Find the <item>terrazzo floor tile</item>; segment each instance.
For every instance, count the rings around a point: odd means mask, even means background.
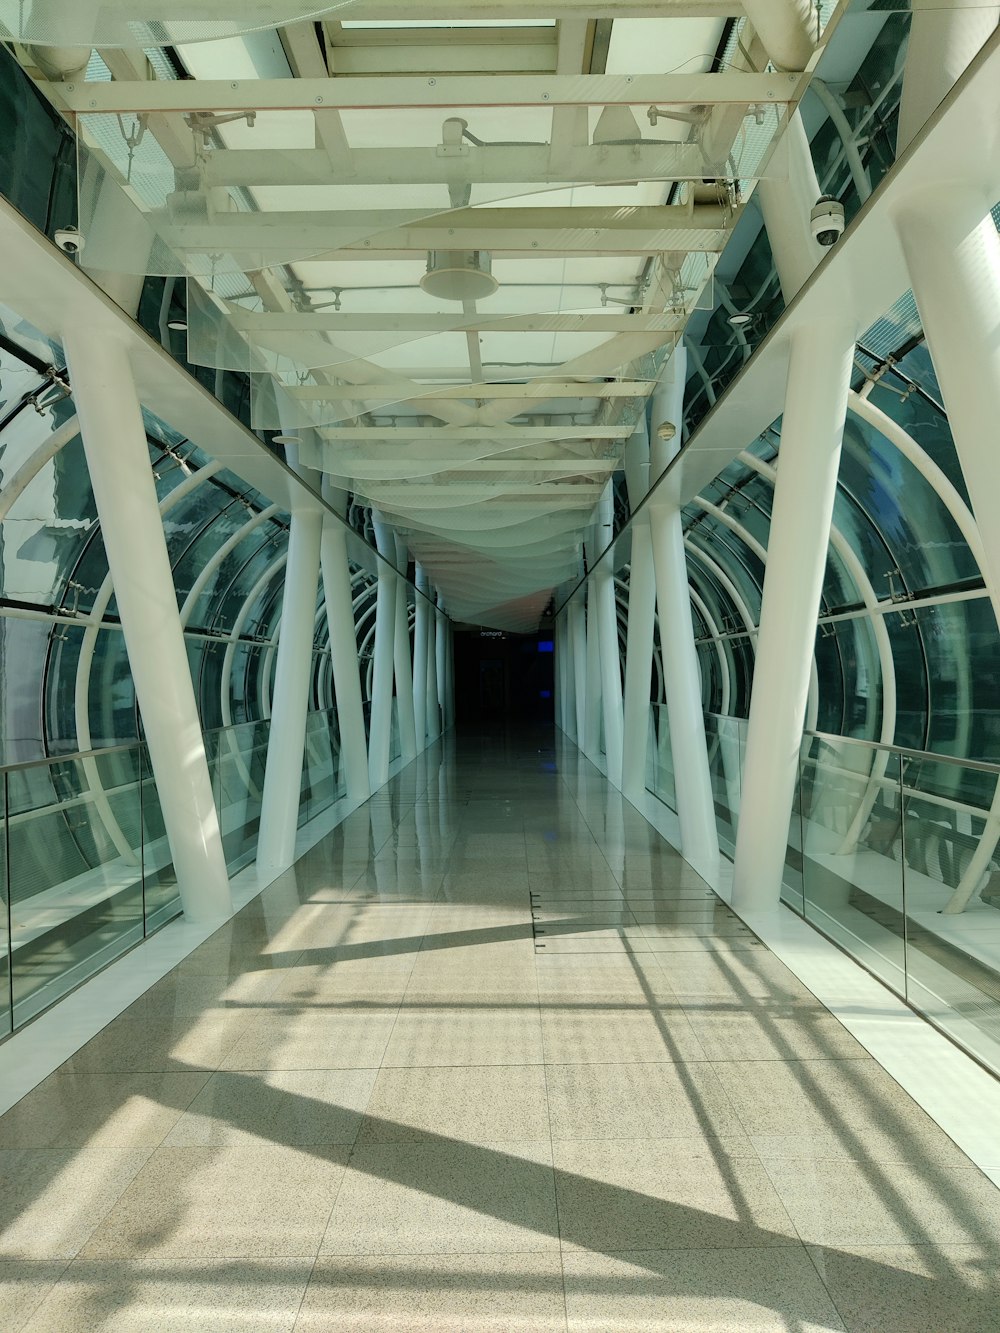
[[[798,1245],[798,1236],[767,1174],[745,1136],[710,1139],[692,1137],[635,1141],[554,1140],[553,1149],[561,1239],[564,1249],[608,1252],[646,1245],[657,1249],[738,1248]]]
[[[249,1014],[241,1010],[226,1011],[206,1010],[200,1016],[164,1017],[127,1011],[111,1022],[61,1066],[62,1072],[79,1073],[189,1072],[198,1069],[216,1069],[251,1021]]]
[[[74,1148],[61,1150],[0,1150],[0,1258],[40,1259],[73,1258],[146,1164],[153,1149]]]
[[[564,1272],[569,1333],[704,1333],[791,1333],[830,1333],[845,1327],[803,1248],[703,1250],[564,1255]]]
[[[188,1147],[262,1143],[296,1146],[351,1144],[356,1137],[376,1079],[376,1069],[295,1070],[257,1071],[250,1073],[215,1073],[165,1139],[166,1147]]]
[[[576,751],[533,748],[484,736],[447,741],[444,760],[422,755],[0,1121],[0,1327],[40,1333],[151,1333],[189,1327],[209,1333],[346,1331],[692,1333],[812,1333],[886,1333],[981,1333],[999,1326],[1000,1194],[796,979]]]
[[[157,1149],[91,1236],[80,1257],[91,1259],[176,1257],[197,1258],[305,1257],[316,1253],[343,1176],[349,1150],[330,1147],[302,1149],[239,1144],[216,1147],[164,1147]]]
[[[439,1135],[463,1143],[539,1139],[549,1134],[544,1071],[539,1065],[397,1069],[383,1067],[378,1076],[358,1139],[362,1143],[435,1140]]]
[[[764,1165],[803,1242],[828,1246],[852,1246],[908,1244],[977,1244],[992,1256],[992,1264],[1000,1264],[1000,1190],[975,1167],[939,1170],[924,1162],[882,1164],[875,1158],[866,1163],[850,1161],[766,1160]]]
[[[57,1073],[48,1077],[0,1119],[0,1150],[85,1147],[96,1148],[151,1148],[160,1144],[209,1079],[208,1071],[185,1073]]]
[[[561,1265],[557,1256],[531,1253],[511,1254],[463,1254],[398,1256],[390,1258],[320,1258],[315,1265],[295,1328],[297,1333],[325,1333],[333,1327],[340,1333],[370,1333],[374,1329],[405,1329],[409,1333],[524,1333],[565,1333],[566,1324]]]
[[[102,1333],[160,1333],[175,1329],[197,1329],[197,1333],[291,1333],[313,1263],[312,1258],[238,1260],[187,1258],[182,1261],[143,1258],[130,1261],[75,1261],[53,1287],[26,1326],[26,1333],[67,1333],[71,1330],[98,1330]]]
[[[688,1020],[676,1005],[653,1005],[624,998],[618,1005],[601,1002],[591,1005],[544,1006],[541,1016],[542,1037],[547,1061],[573,1064],[622,1064],[705,1059],[705,1054]]]
[[[712,1067],[762,1158],[853,1159],[878,1162],[921,1160],[960,1169],[970,1164],[950,1138],[917,1106],[873,1059],[715,1061]]]
[[[255,1020],[246,1028],[240,1040],[232,1045],[219,1067],[227,1070],[366,1069],[379,1067],[395,1021],[396,1005],[367,1004],[335,996],[314,1007],[299,1006],[277,1011]]]
[[[0,1325],[9,1333],[20,1333],[28,1319],[46,1297],[49,1291],[65,1270],[66,1261],[0,1260]],[[560,1271],[559,1292],[562,1300],[562,1284]]]
[[[384,1068],[403,1067],[513,1065],[540,1064],[543,1058],[541,1020],[536,1006],[512,1006],[508,1008],[477,1005],[475,994],[469,994],[467,1007],[460,1001],[430,1008],[403,1004],[382,1061]]]
[[[716,1012],[711,1004],[702,1005],[695,1001],[684,1003],[681,1007],[707,1058],[714,1061],[769,1060],[774,1061],[825,1059],[868,1059],[868,1053],[836,1018],[822,1009],[787,1009],[777,1005],[759,1013]]]
[[[741,1132],[741,1124],[711,1066],[704,1062],[681,1065],[667,1063],[547,1065],[545,1073],[553,1139],[644,1139],[662,1136],[666,1125],[674,1135],[710,1134],[716,1136]]]
[[[1000,1307],[1000,1274],[995,1255],[974,1244],[952,1245],[810,1247],[809,1251],[818,1272],[852,1333],[983,1333],[997,1326]]]
[[[548,1140],[473,1144],[451,1141],[438,1145],[399,1143],[358,1146],[354,1151],[320,1249],[321,1254],[372,1255],[407,1254],[530,1253],[559,1251],[559,1240],[550,1146]]]

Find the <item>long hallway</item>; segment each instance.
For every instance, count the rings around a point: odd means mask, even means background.
[[[0,1322],[27,1333],[278,1330],[682,1331],[735,1330],[978,1333],[997,1326],[1000,1193],[573,747],[542,732],[461,734],[424,754],[0,1120]]]

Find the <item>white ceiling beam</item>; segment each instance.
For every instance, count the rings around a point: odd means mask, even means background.
[[[448,214],[435,221],[401,229],[376,232],[360,240],[357,231],[323,223],[328,214],[278,215],[264,212],[225,214],[211,224],[176,224],[149,214],[162,240],[177,253],[260,252],[264,246],[274,255],[273,263],[307,258],[321,262],[333,262],[337,257],[352,258],[399,256],[412,259],[414,253],[457,248],[455,230],[448,225]],[[679,228],[671,218],[669,226],[657,228],[614,226],[602,229],[571,227],[561,229],[503,228],[467,229],[458,245],[509,255],[645,255],[660,251],[698,251],[711,254],[720,250],[728,234],[724,229]],[[289,221],[271,221],[279,216]]]
[[[564,153],[558,161],[552,161],[548,144],[512,147],[463,145],[460,155],[443,155],[434,147],[355,148],[351,153],[350,184],[528,184],[625,183],[702,179],[710,166],[698,145],[651,140],[633,145],[577,146]],[[206,186],[281,186],[345,184],[343,176],[332,173],[325,150],[305,149],[215,149],[205,158],[204,169]]]
[[[422,21],[488,19],[522,20],[542,17],[558,20],[577,18],[594,19],[629,18],[700,17],[722,18],[743,16],[743,8],[733,0],[549,0],[541,7],[529,0],[429,0],[360,0],[351,7],[349,18],[353,21],[389,21],[403,23]]]
[[[461,74],[475,72],[492,74],[509,73],[556,73],[556,47],[548,29],[525,29],[525,33],[540,32],[549,36],[548,42],[514,42],[449,43],[340,45],[339,41],[334,48],[338,76],[352,76],[404,74]]]
[[[416,424],[390,427],[320,427],[318,433],[322,438],[332,441],[339,440],[360,444],[381,441],[440,441],[447,440],[470,441],[480,440],[509,442],[509,447],[514,448],[521,442],[580,440],[614,440],[629,436],[635,427],[618,425],[582,426],[517,426],[506,424],[488,427],[436,425],[424,427]]]
[[[452,332],[532,332],[607,333],[663,331],[683,331],[685,318],[672,313],[630,314],[625,312],[530,314],[491,317],[485,312],[462,316],[439,313],[420,314],[400,313],[393,314],[329,312],[278,314],[247,312],[238,309],[231,312],[230,323],[236,329],[247,334],[270,335],[283,332],[318,332],[341,333],[382,331],[409,334],[436,334]]]
[[[577,400],[646,397],[656,385],[650,380],[607,382],[551,381],[547,380],[524,383],[484,383],[448,385],[434,384],[418,386],[419,392],[414,394],[414,385],[408,382],[392,383],[317,385],[288,386],[284,391],[293,398],[316,401],[402,401],[412,399],[417,401],[426,393],[442,399],[507,399],[536,398],[543,401],[561,399]]]
[[[778,104],[794,99],[803,74],[729,72],[722,73],[617,75],[444,76],[439,78],[415,76],[301,79],[179,80],[40,82],[41,89],[55,105],[76,113],[175,112],[213,111],[414,108],[456,108],[534,106],[677,105],[681,106]]]
[[[448,459],[429,460],[429,465],[436,465],[451,478],[458,476],[468,479],[475,475],[500,472],[507,473],[562,473],[568,476],[587,476],[592,473],[615,471],[621,463],[617,457],[605,458],[539,459],[518,457],[512,459],[502,458],[477,459],[465,466]],[[399,457],[402,464],[408,460],[405,454]],[[415,480],[405,485],[415,485],[422,484]]]

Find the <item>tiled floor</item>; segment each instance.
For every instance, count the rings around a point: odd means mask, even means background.
[[[542,735],[463,737],[420,759],[0,1120],[0,1324],[5,1330],[236,1333],[318,1330],[617,1333],[852,1330],[882,1333],[980,1333],[1000,1327],[1000,1193],[577,752]]]

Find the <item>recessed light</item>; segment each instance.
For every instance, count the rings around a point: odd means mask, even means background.
[[[750,313],[737,311],[731,314],[728,318],[728,323],[735,328],[742,328],[751,322],[753,317]]]
[[[284,446],[300,444],[301,440],[300,436],[292,434],[276,434],[272,436],[272,442]]]
[[[167,329],[174,331],[182,331],[186,332],[188,328],[188,324],[186,319],[175,318],[167,320]]]

